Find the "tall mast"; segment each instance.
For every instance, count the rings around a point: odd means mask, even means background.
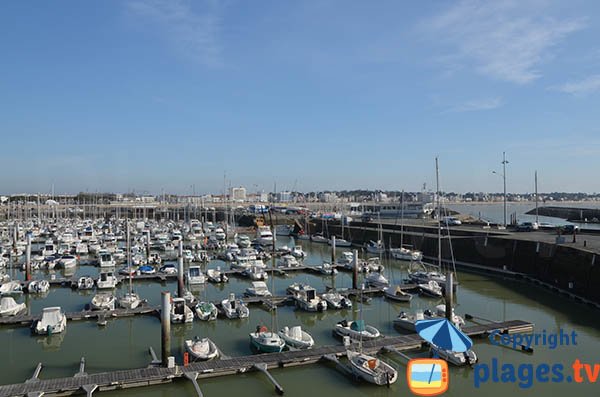
[[[536,220],[536,224],[538,224],[538,188],[537,169],[535,172],[535,208]]]
[[[436,170],[436,193],[437,207],[436,211],[437,215],[438,233],[438,265],[441,271],[442,266],[441,257],[441,212],[440,197],[439,176],[439,172],[438,157],[435,158]]]

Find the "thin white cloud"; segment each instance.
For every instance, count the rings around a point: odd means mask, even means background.
[[[583,79],[578,81],[574,81],[568,82],[560,86],[553,88],[559,91],[576,96],[584,96],[596,92],[600,91],[600,74],[596,74]]]
[[[504,104],[502,98],[498,97],[494,97],[490,98],[484,98],[469,100],[449,109],[447,112],[453,113],[460,112],[465,112],[482,111],[495,109],[500,107]]]
[[[438,42],[451,48],[451,54],[442,54],[439,58],[450,59],[450,66],[455,69],[459,65],[465,64],[480,73],[493,78],[520,84],[528,83],[540,77],[541,73],[539,67],[542,63],[552,57],[552,51],[568,35],[585,27],[584,19],[553,18],[547,15],[544,2],[508,1],[496,1],[488,2],[468,0],[456,4],[432,18],[422,22],[419,26],[419,30]]]
[[[219,5],[218,1],[202,0],[192,2],[185,0],[134,0],[127,3],[127,7],[133,16],[151,24],[155,28],[181,53],[185,56],[207,66],[218,66],[222,64],[221,51],[218,39],[221,22],[219,14]]]

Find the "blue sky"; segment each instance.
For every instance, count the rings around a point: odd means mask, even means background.
[[[134,191],[190,193],[193,184],[198,192],[221,192],[224,172],[232,185],[243,185],[250,189],[295,188],[302,190],[369,188],[419,190],[424,182],[432,187],[435,181],[434,158],[440,156],[442,188],[449,191],[501,191],[503,181],[490,171],[499,170],[503,151],[508,152],[508,191],[532,192],[534,169],[539,171],[540,191],[600,191],[596,175],[600,165],[600,3],[593,1],[414,2],[396,1],[188,1],[133,0],[129,1],[11,1],[0,2],[0,108],[1,154],[0,192],[49,192],[53,183],[57,192],[98,191]]]

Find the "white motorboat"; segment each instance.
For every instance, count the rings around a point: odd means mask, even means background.
[[[217,347],[214,342],[208,338],[202,338],[194,337],[194,340],[185,340],[185,349],[192,357],[195,360],[205,361],[217,358],[219,357],[219,351]]]
[[[273,243],[273,238],[274,238],[271,230],[269,226],[259,226],[257,229],[256,237],[257,241],[260,245],[266,246],[274,244]]]
[[[94,282],[93,278],[89,277],[80,277],[77,282],[77,288],[81,290],[86,290],[93,289],[94,287]]]
[[[216,320],[218,315],[218,310],[216,306],[211,302],[199,302],[195,307],[195,311],[196,315],[199,319],[203,321],[207,321]]]
[[[278,332],[280,338],[284,341],[286,345],[296,349],[310,349],[314,345],[314,341],[311,335],[307,331],[302,330],[301,326],[294,326],[290,328],[286,326]]]
[[[476,354],[471,348],[465,352],[456,352],[444,349],[441,348],[433,344],[430,344],[430,356],[437,357],[446,361],[456,366],[460,366],[471,365],[475,364],[479,360]]]
[[[239,248],[247,248],[251,246],[251,241],[249,237],[245,235],[236,235],[234,239]]]
[[[302,247],[303,246],[297,245],[291,250],[290,254],[296,258],[297,258],[301,259],[306,257],[306,254]]]
[[[366,284],[372,287],[379,288],[383,288],[389,286],[389,281],[379,272],[370,272],[366,275],[365,280]]]
[[[446,276],[438,272],[434,271],[418,271],[414,272],[409,272],[409,279],[413,282],[419,284],[424,284],[430,281],[434,281],[439,284],[444,285],[446,284]]]
[[[393,326],[410,332],[416,332],[415,325],[416,322],[422,320],[427,320],[435,318],[437,316],[428,309],[424,311],[420,310],[416,311],[415,315],[411,315],[403,311],[400,312],[397,317],[393,322]]]
[[[75,253],[79,255],[87,255],[89,252],[88,244],[84,242],[80,242],[76,244]]]
[[[91,310],[115,310],[115,297],[112,293],[104,292],[100,292],[93,297],[91,301]]]
[[[367,340],[379,338],[381,334],[378,329],[372,326],[366,324],[361,320],[352,321],[348,321],[344,319],[336,324],[335,331],[338,335],[343,336],[348,336],[352,339],[357,340]]]
[[[277,267],[288,268],[301,266],[301,265],[298,261],[293,255],[287,254],[279,258],[278,262],[277,263]]]
[[[43,294],[48,292],[50,288],[50,283],[46,280],[34,280],[28,283],[27,289],[30,294]]]
[[[323,264],[315,267],[317,269],[318,269],[321,274],[328,275],[334,275],[338,273],[337,269],[330,264],[331,263],[324,262]]]
[[[399,260],[410,261],[420,261],[423,256],[422,252],[417,250],[413,250],[403,247],[398,248],[389,248],[389,252],[392,258]]]
[[[295,292],[293,294],[296,306],[301,309],[306,311],[315,312],[319,311],[320,312],[327,310],[327,302],[318,296],[315,289],[307,285],[304,285]]]
[[[263,326],[258,326],[256,331],[249,334],[251,343],[258,351],[268,353],[281,352],[285,346],[285,342],[279,335],[279,334],[269,330]]]
[[[45,243],[44,247],[42,250],[42,255],[45,257],[53,255],[57,253],[55,244],[54,244],[53,240],[47,240]]]
[[[413,295],[408,293],[404,292],[400,286],[396,286],[394,287],[388,287],[384,288],[385,299],[386,298],[393,301],[400,302],[411,302]]]
[[[105,267],[106,268],[112,268],[116,266],[116,263],[111,253],[107,251],[100,251],[98,255],[98,263],[101,268]]]
[[[226,247],[225,251],[223,255],[226,261],[232,261],[241,253],[240,249],[238,245],[234,243],[230,243],[226,245]]]
[[[97,288],[102,289],[111,289],[115,288],[118,283],[118,279],[117,278],[114,274],[113,272],[101,272],[98,277],[96,281]]]
[[[216,227],[214,231],[214,237],[215,237],[217,241],[225,241],[226,239],[226,234],[222,227]]]
[[[353,244],[349,241],[340,237],[336,237],[335,242],[336,247],[351,247],[352,245]],[[328,241],[329,246],[333,245],[333,240],[331,237]]]
[[[142,301],[140,297],[137,293],[131,291],[126,293],[122,296],[118,298],[118,303],[119,307],[126,309],[135,309],[141,305]]]
[[[26,309],[26,303],[16,303],[13,297],[2,297],[0,301],[0,317],[4,317],[15,316],[25,311]]]
[[[48,307],[43,309],[41,319],[37,321],[33,329],[36,334],[43,335],[50,335],[60,333],[66,330],[67,322],[66,315],[62,311],[60,307]]]
[[[323,243],[327,244],[329,240],[321,234],[315,234],[311,236],[311,241],[315,243]]]
[[[59,260],[59,265],[64,269],[72,269],[72,268],[76,267],[77,263],[77,257],[76,257],[72,255],[63,255]]]
[[[165,264],[163,265],[159,268],[159,272],[165,274],[177,274],[178,271],[176,266],[174,264],[170,263],[169,264]]]
[[[455,313],[453,307],[452,312],[451,320],[457,328],[461,329],[465,324],[465,320],[460,316]],[[436,315],[440,317],[445,317],[446,311],[446,309],[445,304],[441,304],[436,306]]]
[[[379,257],[372,257],[374,258],[370,258],[366,261],[361,263],[360,266],[360,270],[365,273],[372,272],[376,272],[383,273],[384,269],[384,266],[382,265]]]
[[[339,292],[331,291],[321,295],[322,299],[327,302],[328,308],[339,309],[348,309],[352,308],[352,301],[348,298],[342,295]]]
[[[423,294],[423,295],[435,298],[439,298],[443,296],[443,292],[442,289],[439,284],[435,281],[432,280],[427,283],[419,284],[418,285],[419,289],[420,289]]]
[[[377,385],[389,385],[395,383],[398,377],[398,372],[388,364],[381,360],[363,353],[352,351],[347,351],[347,356],[351,365],[351,368],[354,375],[370,383]]]
[[[263,281],[254,281],[253,283],[252,281],[252,286],[247,288],[245,294],[248,296],[253,296],[266,297],[271,296],[271,292],[269,291],[267,286],[265,282]]]
[[[366,249],[368,253],[375,254],[381,254],[385,252],[385,247],[382,241],[380,240],[374,241],[372,240],[367,243]]]
[[[16,281],[12,280],[14,281],[10,281],[3,283],[0,287],[0,296],[11,295],[21,294],[22,292],[22,286],[20,282]]]
[[[244,304],[242,300],[235,300],[235,294],[231,293],[228,299],[224,299],[221,303],[224,312],[227,317],[231,319],[242,318],[248,318],[250,313],[248,307]]]
[[[344,251],[336,261],[336,264],[342,266],[347,269],[352,270],[354,263],[354,256],[352,252],[348,251]]]
[[[187,280],[188,284],[192,285],[203,284],[207,281],[204,275],[200,266],[190,266],[187,273]]]
[[[247,277],[248,277],[252,280],[266,280],[268,279],[268,275],[264,268],[263,267],[255,266],[249,266],[251,267],[245,269],[241,274]]]
[[[170,318],[172,323],[189,323],[193,322],[194,314],[192,310],[188,307],[184,298],[172,298]]]
[[[220,267],[215,268],[217,269],[208,269],[206,273],[207,273],[208,282],[209,281],[215,283],[224,283],[229,281],[229,279],[227,275],[221,271]]]
[[[118,272],[120,275],[131,276],[136,274],[138,270],[139,269],[135,266],[134,266],[127,265],[121,268],[120,268]]]

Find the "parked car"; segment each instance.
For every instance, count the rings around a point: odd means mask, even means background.
[[[560,227],[560,232],[563,234],[572,234],[576,232],[578,233],[579,231],[579,226],[571,224],[567,224],[569,225],[564,225]]]
[[[534,230],[538,230],[539,227],[537,223],[533,222],[522,222],[516,226],[516,231],[529,232],[533,231]]]
[[[457,226],[462,224],[462,223],[458,218],[450,216],[447,216],[442,218],[442,223],[446,226]]]

